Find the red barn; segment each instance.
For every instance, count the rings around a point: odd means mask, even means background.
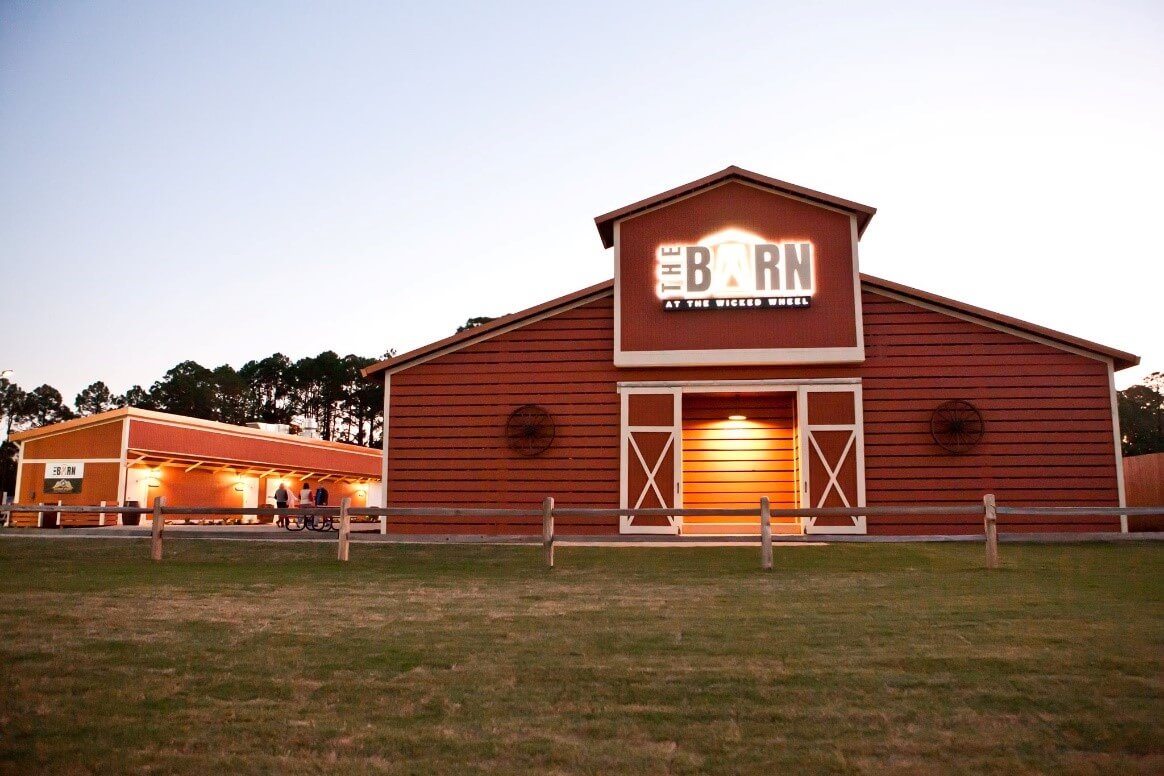
[[[1112,372],[1137,364],[1139,357],[1046,328],[860,273],[857,244],[875,209],[733,167],[596,218],[603,245],[614,249],[614,279],[378,363],[364,373],[385,383],[384,485],[389,506],[533,507],[549,494],[562,506],[723,508],[755,505],[763,495],[782,508],[978,502],[987,491],[1009,505],[1125,505]],[[791,533],[980,533],[979,517],[855,517],[785,522],[776,529]],[[606,533],[748,534],[757,531],[755,519],[618,517],[588,529]],[[1028,518],[1014,530],[1121,530],[1120,518]],[[434,520],[413,530],[482,532],[481,525]]]

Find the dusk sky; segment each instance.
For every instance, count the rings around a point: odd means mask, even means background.
[[[279,351],[294,359],[328,350],[377,357],[390,347],[402,352],[448,335],[468,317],[513,312],[612,277],[612,253],[602,248],[592,217],[732,165],[879,208],[860,246],[861,270],[1139,354],[1143,367],[1116,374],[1121,388],[1164,366],[1164,253],[1159,235],[1164,199],[1164,4],[1158,2],[790,3],[668,3],[5,2],[0,8],[0,363],[25,390],[49,382],[71,403],[79,389],[100,378],[119,394],[135,383],[148,387],[180,360],[237,366]]]

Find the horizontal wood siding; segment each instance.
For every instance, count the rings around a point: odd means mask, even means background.
[[[559,506],[619,507],[619,403],[612,360],[612,301],[610,296],[492,338],[391,376],[387,502],[393,506],[445,506],[508,507],[538,509],[544,497],[553,496]],[[540,534],[541,518],[434,518],[390,519],[391,530],[421,533]],[[556,422],[556,435],[551,448],[539,455],[527,458],[507,448],[503,429],[511,411],[524,403],[545,406]],[[618,518],[558,518],[555,523],[559,534],[618,533]]]
[[[864,397],[866,488],[868,505],[980,501],[984,493],[994,493],[999,503],[1009,505],[1119,506],[1107,370],[1105,363],[868,291],[863,296],[867,361],[861,368]],[[932,441],[929,424],[933,408],[950,398],[971,401],[983,415],[987,429],[981,444],[966,455],[947,454]],[[907,518],[868,518],[868,533],[982,533],[981,517],[914,516]],[[1119,530],[1119,518],[1005,517],[998,518],[1001,531]]]
[[[406,369],[391,376],[387,498],[393,506],[537,507],[547,494],[563,506],[617,507],[619,496],[619,381],[799,379],[838,377],[863,377],[867,502],[876,505],[980,502],[984,492],[995,492],[1000,504],[1118,506],[1118,497],[1106,363],[865,290],[863,294],[867,362],[851,366],[615,369],[612,363],[612,298],[607,296]],[[986,438],[970,455],[945,454],[930,438],[929,421],[933,408],[946,399],[966,399],[980,407],[987,424]],[[557,438],[546,454],[526,459],[507,449],[502,432],[509,412],[526,402],[544,405],[557,421]],[[869,533],[981,533],[981,518],[920,517],[867,519]],[[406,530],[443,533],[538,533],[537,520],[516,526],[497,520],[476,521],[417,519]],[[1002,518],[1001,530],[1118,530],[1118,518]],[[618,533],[618,521],[614,519],[558,520],[559,533]]]
[[[1123,461],[1127,506],[1157,506],[1164,507],[1164,452],[1160,452],[1126,458]],[[1150,516],[1129,516],[1129,531],[1164,531],[1164,515],[1152,515]]]
[[[740,396],[686,395],[683,400],[683,505],[688,508],[758,508],[760,498],[767,495],[773,508],[792,508],[796,507],[795,432],[795,392]],[[688,517],[684,519],[684,534],[736,534],[759,533],[759,520],[726,516],[718,517]],[[774,530],[797,526],[795,519],[773,519]],[[727,419],[732,414],[744,415],[746,419],[735,421]]]

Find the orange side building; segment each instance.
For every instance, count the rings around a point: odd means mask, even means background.
[[[134,408],[123,408],[11,435],[19,450],[15,502],[47,505],[43,513],[14,513],[14,526],[85,526],[117,524],[118,516],[68,512],[68,506],[146,506],[161,495],[169,506],[254,507],[273,503],[273,495],[281,482],[296,495],[305,482],[326,487],[333,505],[350,496],[354,506],[379,506],[381,499],[379,450]]]

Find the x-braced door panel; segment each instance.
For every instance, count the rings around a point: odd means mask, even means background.
[[[681,508],[681,396],[677,389],[625,389],[621,396],[621,484],[620,505],[621,509],[656,508]],[[682,518],[675,515],[637,515],[620,517],[620,533],[639,533],[676,534],[681,530]]]
[[[802,506],[808,508],[865,506],[861,391],[860,386],[850,385],[809,386],[800,392],[801,453],[804,501]],[[861,515],[806,517],[804,524],[805,533],[866,533],[866,519]]]

